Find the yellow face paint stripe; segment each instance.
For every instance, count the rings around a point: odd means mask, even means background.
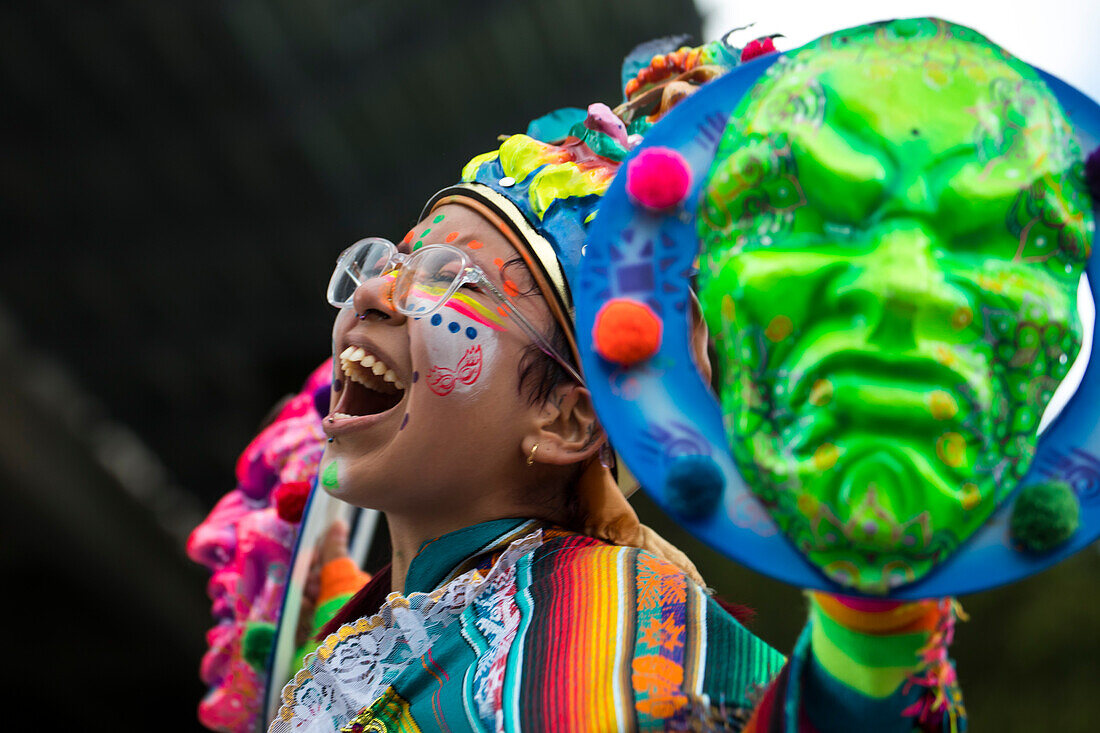
[[[461,293],[454,293],[446,305],[479,323],[495,330],[504,330],[505,326],[504,322],[497,313],[470,297]]]

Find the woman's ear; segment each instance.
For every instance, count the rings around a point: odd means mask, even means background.
[[[530,462],[557,465],[568,465],[582,462],[594,456],[604,441],[604,433],[597,420],[589,391],[573,381],[559,385],[553,390],[541,407],[536,423],[536,430],[523,441],[523,448]]]
[[[707,384],[711,384],[713,375],[713,370],[708,351],[709,337],[709,330],[703,317],[700,304],[693,291],[691,297],[691,347],[694,363]]]

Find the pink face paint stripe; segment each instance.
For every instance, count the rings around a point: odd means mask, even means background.
[[[497,331],[503,331],[505,329],[499,318],[489,312],[482,312],[482,308],[479,304],[471,303],[464,298],[460,298],[456,295],[451,298],[446,304],[446,306],[470,318],[480,324]]]
[[[501,331],[505,330],[503,327],[488,320],[463,304],[460,303],[448,302],[446,306],[482,325],[497,331]]]
[[[496,323],[503,325],[503,321],[499,319],[493,310],[475,299],[463,293],[459,292],[454,294],[453,298],[463,303],[485,317]]]

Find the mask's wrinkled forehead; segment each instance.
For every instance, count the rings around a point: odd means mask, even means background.
[[[1052,96],[1031,67],[971,30],[927,19],[857,29],[825,37],[778,62],[743,102],[737,116],[749,127],[798,123],[822,126],[828,114],[830,125],[858,125],[860,121],[872,122],[877,134],[889,139],[902,139],[913,134],[915,120],[934,111],[939,119],[929,131],[916,128],[916,137],[930,145],[956,143],[959,136],[978,145],[978,155],[987,162],[1006,156],[1024,161],[1028,151],[1052,144],[1055,138],[1069,138],[1069,129]],[[903,87],[901,96],[887,91]]]
[[[972,155],[987,168],[1002,167],[1009,184],[1017,188],[1037,169],[1059,172],[1079,162],[1080,155],[1069,126],[1056,101],[1033,69],[971,30],[928,18],[859,28],[827,36],[778,61],[741,102],[730,119],[730,127],[744,136],[765,135],[782,144],[780,138],[800,130],[804,139],[814,130],[822,152],[867,148],[881,157],[922,147],[941,154]],[[863,161],[864,170],[851,172],[874,175],[875,162]],[[729,146],[717,156],[716,165],[729,155]]]

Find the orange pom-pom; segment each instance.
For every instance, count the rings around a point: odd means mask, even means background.
[[[643,303],[627,298],[618,298],[609,301],[603,305],[596,315],[592,334],[595,348],[598,354],[609,361],[624,365],[632,365],[652,357],[660,348],[663,324],[659,316],[648,306]]]

